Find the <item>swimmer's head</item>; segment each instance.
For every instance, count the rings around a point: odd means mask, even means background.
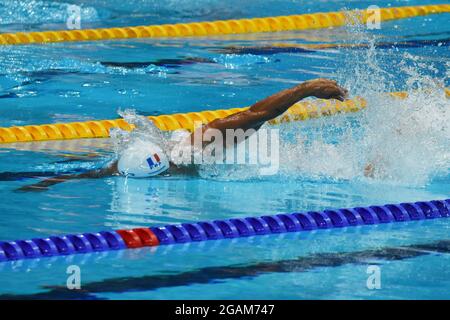
[[[131,177],[142,178],[155,176],[161,174],[169,169],[169,161],[163,149],[156,144],[149,141],[145,141],[139,139],[128,146],[121,154],[118,161],[118,170],[120,174]]]

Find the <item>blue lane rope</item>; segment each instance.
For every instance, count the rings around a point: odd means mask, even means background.
[[[411,203],[390,204],[379,206],[375,206],[325,210],[320,212],[314,211],[272,215],[266,215],[258,217],[237,218],[191,223],[187,223],[146,228],[139,228],[128,230],[103,231],[98,233],[92,233],[74,234],[62,236],[52,236],[45,238],[35,238],[30,240],[0,241],[0,262],[27,259],[103,251],[126,249],[200,241],[254,236],[261,235],[347,227],[409,221],[443,218],[450,217],[450,199],[445,200],[422,201]]]

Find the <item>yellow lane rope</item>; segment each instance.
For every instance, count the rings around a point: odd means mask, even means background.
[[[0,128],[0,144],[6,143],[40,141],[51,140],[60,140],[94,138],[105,138],[109,137],[111,128],[120,128],[128,131],[134,128],[123,119],[115,120],[106,120],[51,124],[6,127]],[[269,121],[270,124],[277,124],[285,122],[299,121],[331,115],[343,112],[356,112],[366,107],[367,101],[359,96],[353,99],[343,102],[327,100],[320,100],[296,103],[284,114],[273,120]],[[193,130],[195,125],[199,123],[204,124],[219,118],[223,118],[227,116],[246,109],[249,107],[240,108],[216,110],[155,116],[148,117],[160,130],[169,131],[180,129]],[[391,96],[403,99],[408,96],[408,92],[398,92],[394,93],[390,93]],[[450,89],[445,89],[447,97],[450,97]]]
[[[32,32],[24,32],[0,34],[0,45],[7,45],[79,41],[91,41],[113,39],[177,37],[203,36],[265,32],[272,32],[337,27],[352,23],[355,19],[360,22],[365,23],[372,13],[366,10],[354,10],[348,11],[319,13],[259,18],[232,20],[157,25],[79,30],[63,30]],[[450,4],[437,4],[435,5],[411,6],[384,8],[380,8],[381,21],[393,20],[440,13],[450,12]]]

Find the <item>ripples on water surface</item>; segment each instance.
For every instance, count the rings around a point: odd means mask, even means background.
[[[280,126],[282,160],[280,174],[268,178],[237,168],[215,170],[203,169],[200,177],[174,177],[146,180],[127,179],[119,177],[67,182],[40,193],[16,193],[14,189],[55,173],[95,168],[113,154],[110,140],[69,141],[5,145],[0,150],[0,239],[7,240],[59,234],[274,213],[448,198],[450,194],[449,104],[438,87],[449,86],[448,13],[382,23],[382,30],[368,31],[357,28],[187,39],[150,39],[5,47],[0,47],[0,126],[20,125],[116,118],[118,110],[133,109],[142,116],[250,105],[267,95],[305,80],[320,77],[335,78],[349,88],[352,95],[362,95],[369,100],[369,108],[363,112]],[[63,297],[62,293],[41,289],[45,285],[64,285],[66,265],[73,263],[83,264],[86,284],[90,284],[95,298],[258,298],[261,291],[267,293],[262,298],[440,298],[449,287],[448,254],[431,254],[386,262],[393,247],[433,243],[448,238],[448,221],[432,222],[287,236],[159,249],[151,254],[149,250],[99,255],[8,264],[1,264],[0,294],[26,294],[50,292],[48,297]],[[108,1],[70,1],[82,5],[82,28],[183,22],[276,15],[368,7],[373,1],[227,1]],[[0,7],[0,27],[2,32],[65,28],[68,3],[44,1],[6,1]],[[370,261],[375,260],[372,250],[388,251],[381,261],[386,289],[375,293],[365,289],[366,268],[364,264],[353,267],[345,262],[358,252]],[[314,50],[259,50],[274,43],[303,44],[326,43],[362,44],[367,48]],[[259,263],[270,261],[277,272],[227,279],[208,267],[244,265],[251,269],[233,269],[236,274],[258,272]],[[381,92],[429,88],[428,93],[415,94],[405,101],[387,99]],[[383,161],[374,179],[366,179],[361,172],[368,161]],[[377,1],[379,6],[424,4],[430,1]],[[127,279],[118,292],[110,292],[118,273]],[[320,269],[303,270],[309,258],[324,264]],[[178,283],[177,275],[186,271],[192,282]],[[238,46],[255,47],[237,53],[229,48]],[[198,282],[198,273],[210,274],[205,283]],[[321,252],[333,255],[327,260],[314,255]],[[137,289],[132,277],[145,284]],[[157,278],[162,274],[173,275],[167,279]],[[272,291],[261,290],[270,283]],[[404,44],[393,49],[393,42]]]

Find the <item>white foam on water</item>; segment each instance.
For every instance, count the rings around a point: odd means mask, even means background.
[[[275,177],[261,176],[257,165],[202,165],[199,170],[201,177],[224,180],[282,179],[301,179],[362,180],[372,183],[384,183],[419,187],[428,184],[435,178],[444,178],[449,175],[450,165],[450,100],[444,96],[445,78],[440,78],[437,67],[422,57],[407,53],[401,54],[394,50],[376,50],[374,46],[375,37],[369,36],[357,25],[348,30],[352,43],[365,42],[371,44],[367,50],[344,50],[343,59],[337,67],[336,77],[341,84],[348,89],[352,96],[360,95],[367,99],[367,108],[363,111],[350,115],[340,115],[303,122],[297,122],[279,126],[281,134],[280,147],[280,170]],[[146,124],[147,120],[136,122],[135,114],[129,119],[145,129],[141,130],[152,137],[157,137],[157,128]],[[402,90],[410,92],[406,100],[392,97],[385,92],[397,91],[399,83]],[[395,60],[399,72],[394,76],[390,69]],[[448,79],[450,63],[445,66]],[[399,73],[403,75],[404,82],[397,78]]]
[[[110,133],[116,155],[120,155],[130,144],[137,140],[149,140],[165,149],[167,145],[167,140],[162,131],[156,127],[154,123],[146,117],[139,115],[132,109],[118,110],[119,115],[127,122],[136,128],[132,131],[126,131],[119,128],[113,128]]]
[[[422,84],[419,91],[411,91],[407,99],[401,99],[378,93],[367,94],[368,108],[354,115],[341,115],[304,122],[298,122],[278,126],[281,132],[280,155],[280,168],[278,176],[291,179],[307,178],[312,179],[362,179],[375,182],[380,181],[402,185],[423,186],[436,177],[444,177],[449,174],[450,162],[450,118],[449,101],[442,88],[431,88],[429,78],[426,82],[427,89]],[[167,145],[167,138],[146,118],[127,111],[121,115],[129,122],[139,128],[131,133],[118,131],[113,136],[113,140],[118,142],[118,150],[137,137],[143,137]],[[200,175],[205,178],[228,180],[268,179],[259,175],[259,167],[255,165],[202,165],[200,169]],[[411,83],[418,84],[416,80],[410,79]],[[264,130],[272,127],[265,125]]]

